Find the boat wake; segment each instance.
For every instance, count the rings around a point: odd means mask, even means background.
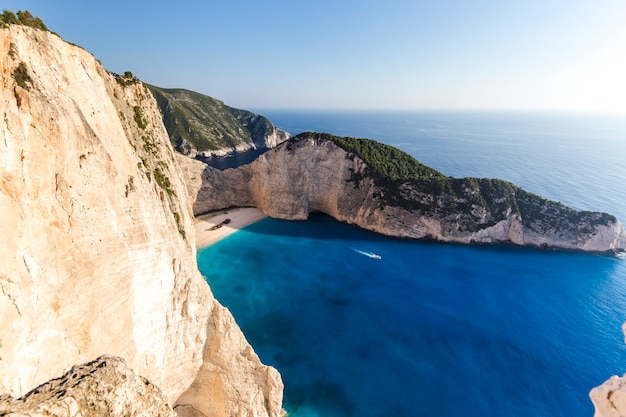
[[[358,253],[371,258],[374,259],[382,259],[382,257],[376,253],[363,251],[355,248],[352,248],[352,250]]]

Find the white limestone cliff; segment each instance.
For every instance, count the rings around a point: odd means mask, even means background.
[[[263,142],[256,145],[258,149],[259,148],[265,148],[269,149],[274,148],[284,141],[288,140],[291,136],[289,133],[279,128],[274,127],[273,131],[263,137]]]
[[[214,416],[239,415],[278,416],[281,408],[282,383],[276,370],[261,364],[227,310],[216,301],[196,266],[192,213],[184,184],[177,170],[173,152],[154,99],[142,83],[115,79],[87,51],[69,44],[53,34],[36,29],[13,25],[0,30],[0,94],[2,117],[0,129],[0,327],[0,392],[17,397],[75,365],[108,354],[124,358],[129,367],[161,388],[168,402],[183,414]],[[16,68],[23,67],[31,79],[17,83]]]
[[[234,206],[256,206],[270,217],[299,220],[306,219],[311,212],[323,212],[338,220],[389,236],[420,239],[425,238],[458,243],[509,243],[528,246],[598,252],[624,251],[626,240],[622,226],[614,217],[603,213],[579,212],[530,194],[508,184],[506,191],[487,185],[492,191],[493,209],[486,208],[479,188],[471,186],[471,180],[454,180],[459,194],[433,193],[410,181],[381,186],[368,173],[368,167],[361,159],[337,146],[334,142],[317,138],[313,135],[301,135],[265,153],[250,164],[234,169],[220,171],[182,156],[178,157],[191,196],[194,200],[194,214]],[[523,205],[525,217],[513,209]],[[398,202],[392,205],[386,196],[394,196]]]

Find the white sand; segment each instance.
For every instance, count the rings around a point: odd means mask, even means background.
[[[199,248],[208,246],[248,225],[258,221],[266,217],[260,209],[254,208],[235,208],[198,216],[196,219],[196,247]],[[230,219],[230,223],[224,225],[214,230],[209,230],[214,226],[220,223],[227,219]]]

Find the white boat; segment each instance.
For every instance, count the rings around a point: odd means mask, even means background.
[[[373,259],[382,259],[382,256],[372,252],[369,252],[363,251],[353,248],[354,251],[363,255],[369,257]]]

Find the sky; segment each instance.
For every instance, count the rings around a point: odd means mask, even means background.
[[[187,88],[219,99],[231,106],[246,109],[296,108],[301,109],[454,109],[591,111],[626,113],[626,0],[335,0],[291,1],[281,0],[127,1],[4,0],[2,9],[27,10],[41,18],[51,31],[93,53],[108,70],[119,73],[130,71],[145,82],[167,88]]]

